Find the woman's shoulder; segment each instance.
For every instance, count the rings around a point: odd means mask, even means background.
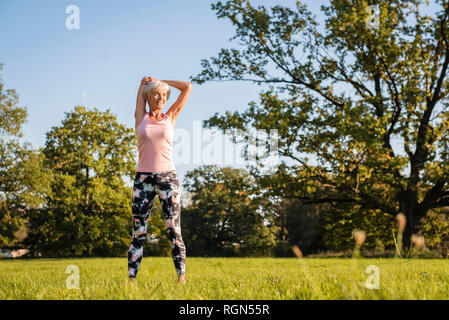
[[[165,115],[168,121],[168,123],[169,121],[174,129],[175,124],[174,121],[175,121],[172,117],[172,113],[166,113]]]
[[[172,119],[170,113],[165,113],[164,115],[163,113],[164,119],[165,119],[170,122],[172,121]]]
[[[135,126],[136,131],[137,129],[143,122],[146,116],[148,119],[148,114],[146,111],[141,118],[136,119]]]

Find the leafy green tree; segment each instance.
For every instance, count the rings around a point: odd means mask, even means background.
[[[67,114],[60,127],[54,127],[47,133],[46,144],[43,150],[45,167],[52,170],[53,176],[51,191],[47,196],[45,206],[31,213],[29,219],[29,234],[26,241],[34,254],[39,253],[46,256],[116,255],[125,254],[131,240],[132,229],[131,222],[131,188],[126,185],[122,177],[128,177],[133,180],[135,173],[135,163],[133,150],[136,145],[135,136],[132,130],[118,123],[115,116],[108,111],[102,112],[96,109],[88,110],[80,105]]]
[[[353,230],[362,230],[366,232],[366,239],[363,245],[363,249],[377,250],[380,245],[383,249],[394,249],[394,238],[397,233],[395,225],[395,221],[389,214],[377,209],[365,209],[359,206],[353,206],[350,204],[346,203],[339,206],[324,211],[322,215],[323,222],[321,226],[321,232],[323,236],[323,243],[325,249],[336,251],[350,250],[354,248],[354,243]]]
[[[448,108],[449,24],[449,4],[447,0],[435,1],[436,11],[432,16],[425,14],[425,1],[418,0],[398,1],[377,0],[379,23],[377,27],[371,23],[375,14],[369,1],[331,0],[328,6],[321,6],[326,18],[324,28],[320,27],[311,12],[299,1],[294,8],[277,5],[268,9],[263,6],[255,7],[247,0],[234,0],[213,4],[217,17],[230,20],[237,30],[232,40],[238,40],[238,47],[220,50],[218,57],[202,60],[202,70],[192,81],[198,83],[215,80],[248,81],[269,86],[260,95],[260,102],[251,102],[247,111],[215,115],[205,122],[207,127],[216,127],[223,130],[233,128],[279,129],[278,151],[283,160],[273,175],[260,174],[257,167],[251,169],[261,184],[279,196],[298,199],[306,203],[329,203],[338,208],[345,204],[361,210],[357,214],[367,214],[368,210],[380,211],[389,215],[391,222],[400,211],[408,218],[403,240],[408,244],[411,234],[418,232],[418,222],[429,210],[449,206],[449,112]]]
[[[42,168],[43,158],[39,151],[33,150],[29,143],[21,144],[18,139],[22,137],[22,127],[28,117],[27,108],[18,106],[19,102],[18,95],[14,89],[4,89],[4,85],[0,77],[0,193],[0,246],[4,248],[7,247],[11,248],[21,247],[17,234],[19,230],[26,230],[26,212],[42,205],[45,193],[49,190],[49,181],[51,174]],[[4,65],[0,63],[0,71]]]
[[[323,235],[322,230],[324,222],[323,205],[320,206],[311,204],[305,205],[300,201],[296,199],[284,199],[276,205],[275,224],[278,230],[277,235],[276,248],[275,252],[277,256],[294,256],[291,249],[294,244],[299,247],[304,255],[317,252],[323,250]]]
[[[221,168],[215,166],[207,165],[186,173],[184,185],[185,190],[191,194],[191,203],[183,209],[182,218],[183,238],[190,255],[199,256],[206,255],[210,256],[255,255],[270,255],[275,243],[275,230],[272,219],[273,211],[273,203],[255,186],[255,182],[246,171],[227,167]]]
[[[423,218],[420,222],[422,235],[424,236],[426,246],[439,251],[445,258],[449,256],[449,208],[441,208],[434,211],[429,212],[427,216]]]

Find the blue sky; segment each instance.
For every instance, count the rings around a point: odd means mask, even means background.
[[[28,141],[36,148],[45,146],[45,134],[54,126],[59,126],[66,113],[72,111],[76,105],[103,110],[110,109],[124,125],[133,128],[136,93],[141,78],[147,74],[160,79],[187,80],[201,71],[200,59],[216,56],[221,47],[230,47],[229,39],[235,32],[230,22],[217,18],[211,8],[212,1],[181,1],[177,0],[161,1],[135,0],[131,1],[91,0],[78,1],[48,0],[0,0],[0,62],[5,63],[1,76],[6,88],[13,88],[18,92],[20,105],[28,108],[29,116],[23,130],[24,136],[22,141]],[[192,132],[193,122],[207,119],[216,112],[222,113],[226,110],[245,110],[250,100],[257,100],[260,87],[249,83],[223,82],[211,82],[193,88],[190,99],[177,120],[176,127]],[[80,30],[70,30],[66,28],[66,7],[74,4],[80,9]],[[186,171],[198,166],[175,163],[181,181]],[[175,101],[178,91],[174,88],[165,110]],[[280,1],[254,1],[253,4],[274,5]],[[310,1],[316,9],[326,1]],[[292,5],[296,1],[281,1],[286,5]]]
[[[29,112],[28,120],[23,129],[23,141],[29,141],[35,149],[44,146],[46,133],[54,126],[59,126],[66,113],[72,111],[76,105],[103,110],[110,109],[117,117],[119,122],[130,128],[134,127],[134,113],[137,89],[141,78],[149,75],[160,79],[187,80],[201,71],[200,59],[216,56],[220,49],[234,47],[228,41],[235,31],[229,20],[217,19],[210,6],[217,1],[198,0],[194,1],[176,0],[159,1],[141,0],[124,1],[102,0],[20,0],[0,0],[0,61],[5,65],[1,75],[6,87],[16,89],[22,106],[26,106]],[[251,100],[257,101],[261,87],[251,83],[223,82],[212,82],[193,87],[190,99],[177,120],[176,129],[181,128],[192,134],[193,122],[207,119],[215,113],[223,113],[227,110],[244,111]],[[80,11],[80,30],[67,30],[65,23],[67,18],[66,9],[68,5],[77,5]],[[320,6],[329,2],[325,0],[304,1],[320,20],[324,17],[319,11]],[[251,2],[256,6],[261,4],[269,6],[281,3],[288,6],[294,5],[294,0],[260,0]],[[186,171],[195,168],[198,164],[179,164],[175,162],[181,182]],[[173,89],[171,99],[167,102],[166,111],[176,98],[178,91]]]

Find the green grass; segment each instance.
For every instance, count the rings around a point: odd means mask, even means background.
[[[131,286],[125,284],[127,279],[127,258],[36,259],[0,259],[0,299],[193,299],[197,300],[206,299],[338,299],[449,299],[449,260],[413,259],[408,260],[388,259],[372,259],[312,258],[299,260],[295,258],[187,258],[186,285],[179,285],[171,258],[144,257],[135,285]],[[66,289],[66,268],[70,265],[76,265],[80,271],[80,289]],[[375,265],[379,268],[380,282],[380,289],[366,289],[365,284],[369,274],[365,274],[365,268],[370,265]]]

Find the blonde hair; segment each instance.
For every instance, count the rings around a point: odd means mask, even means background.
[[[164,82],[160,81],[153,81],[146,85],[146,86],[144,90],[144,96],[146,100],[147,100],[151,93],[156,90],[160,88],[165,89],[167,94],[167,99],[166,99],[168,102],[170,95],[170,88],[168,84]]]

